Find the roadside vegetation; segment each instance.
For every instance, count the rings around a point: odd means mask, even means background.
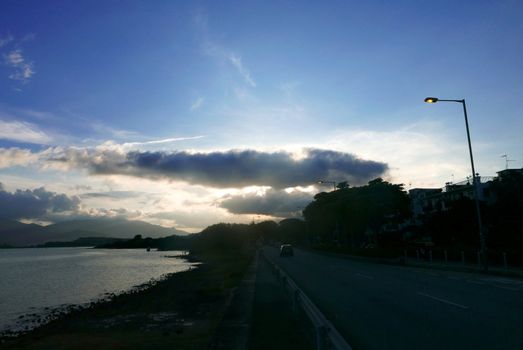
[[[421,258],[428,259],[429,248],[434,257],[442,260],[446,252],[449,260],[461,261],[462,255],[469,262],[476,261],[479,247],[479,238],[474,201],[464,196],[448,203],[446,208],[437,207],[415,219],[412,214],[410,199],[402,184],[392,184],[377,178],[364,186],[356,187],[343,186],[332,192],[317,194],[303,212],[307,238],[300,241],[307,241],[311,247],[322,250],[373,257],[394,258],[403,256],[405,251],[414,254],[417,249],[423,254]],[[512,177],[496,178],[490,186],[492,197],[496,199],[490,203],[481,202],[483,225],[487,232],[487,243],[490,263],[501,265],[504,252],[512,264],[523,265],[523,175],[515,173]]]

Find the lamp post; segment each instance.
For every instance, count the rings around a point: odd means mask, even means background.
[[[441,99],[434,97],[428,97],[423,100],[427,103],[446,102],[454,102],[461,103],[463,107],[468,143],[472,174],[474,192],[475,204],[476,208],[478,225],[480,240],[480,248],[483,266],[483,270],[488,271],[487,253],[486,240],[482,225],[481,214],[479,200],[479,185],[475,170],[472,149],[469,129],[467,113],[465,99],[458,100],[454,99]]]
[[[336,190],[336,182],[334,181],[329,181],[319,180],[318,183],[321,184],[332,184],[333,186],[333,190]]]

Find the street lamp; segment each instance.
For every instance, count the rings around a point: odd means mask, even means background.
[[[427,103],[446,102],[457,102],[462,104],[463,108],[464,115],[467,135],[469,152],[470,156],[473,183],[474,189],[474,193],[477,216],[478,226],[480,238],[480,247],[482,259],[483,267],[486,272],[488,269],[485,234],[483,230],[482,224],[480,207],[479,200],[479,185],[475,170],[472,149],[467,115],[465,99],[458,100],[452,99],[441,99],[434,97],[428,97],[423,100]]]
[[[332,181],[328,181],[320,180],[317,182],[320,184],[332,184],[333,186],[333,190],[336,190],[336,182]]]
[[[427,103],[434,103],[438,102],[439,99],[434,97],[428,97],[423,100]]]

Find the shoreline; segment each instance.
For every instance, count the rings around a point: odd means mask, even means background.
[[[174,275],[192,270],[192,266],[186,270],[177,272],[168,273],[158,278],[153,278],[148,281],[130,288],[130,289],[118,292],[104,292],[100,298],[94,298],[90,301],[84,303],[74,304],[66,304],[53,307],[42,307],[39,312],[31,313],[31,312],[20,315],[17,319],[22,319],[26,320],[23,325],[16,327],[17,325],[7,327],[0,332],[0,344],[7,339],[15,339],[29,334],[40,329],[50,323],[61,319],[73,313],[91,309],[113,302],[115,298],[122,296],[140,293],[170,278]],[[20,328],[20,330],[13,330],[16,328]]]
[[[173,275],[192,270],[194,267],[198,266],[200,262],[193,257],[190,253],[183,253],[172,255],[163,255],[164,258],[175,258],[183,260],[188,263],[187,270],[167,273],[156,278],[152,278],[145,282],[133,286],[128,289],[112,292],[106,292],[83,303],[65,304],[54,306],[36,307],[32,308],[35,312],[29,311],[18,316],[13,324],[0,329],[0,344],[7,339],[15,339],[24,336],[45,326],[51,322],[58,320],[74,312],[78,312],[112,302],[115,298],[123,295],[139,293],[156,285],[172,277]],[[23,323],[18,323],[21,319]]]
[[[185,271],[167,274],[164,278],[146,283],[119,294],[110,294],[105,298],[82,305],[71,305],[61,312],[56,312],[51,320],[34,328],[14,335],[0,337],[0,344],[7,349],[61,348],[51,344],[63,344],[63,348],[76,348],[80,349],[95,346],[102,348],[110,348],[115,346],[115,341],[119,344],[126,344],[132,348],[141,343],[156,343],[160,347],[176,344],[183,348],[185,343],[190,344],[187,348],[204,348],[223,312],[232,288],[237,284],[246,267],[245,257],[239,262],[226,255],[213,253],[198,255],[170,256],[166,250],[166,257],[177,257],[192,263],[199,263],[198,268],[190,268]],[[232,276],[235,281],[225,286],[224,279]]]

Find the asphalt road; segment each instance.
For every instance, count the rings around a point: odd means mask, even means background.
[[[368,263],[295,249],[295,257],[279,257],[278,249],[265,246],[264,251],[268,257],[285,270],[322,311],[355,350],[366,349],[523,349],[523,280],[466,273]]]

